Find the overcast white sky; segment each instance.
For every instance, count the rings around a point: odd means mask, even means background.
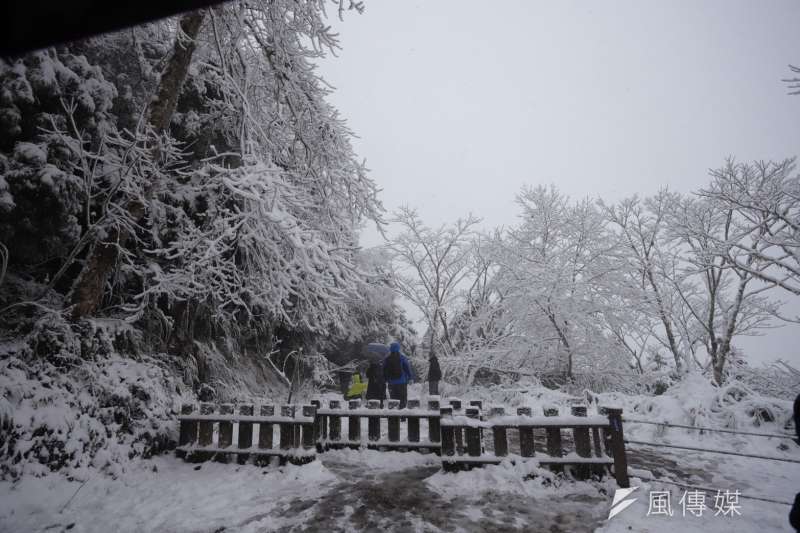
[[[800,155],[800,96],[787,96],[788,63],[800,64],[800,1],[643,1],[585,2],[506,0],[491,3],[466,0],[404,1],[368,0],[363,15],[347,14],[343,23],[332,17],[331,23],[340,34],[343,51],[319,63],[322,76],[338,89],[330,98],[359,137],[354,143],[382,191],[382,202],[390,210],[404,204],[416,207],[427,224],[445,223],[471,212],[483,218],[487,227],[516,223],[515,195],[523,184],[554,184],[572,197],[588,196],[614,200],[634,194],[650,194],[665,185],[685,193],[706,184],[708,168],[721,166],[729,154],[740,160],[775,159]],[[800,328],[795,326],[737,342],[758,360],[780,357],[800,365]],[[366,246],[380,243],[376,232],[368,231],[362,239]],[[790,305],[800,315],[800,300]]]

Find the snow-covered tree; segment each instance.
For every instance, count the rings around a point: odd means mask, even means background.
[[[473,231],[480,220],[471,215],[452,224],[433,228],[426,226],[415,211],[409,208],[400,208],[390,221],[399,226],[401,232],[387,241],[387,248],[392,253],[396,268],[393,276],[395,287],[399,294],[408,299],[422,314],[427,328],[426,335],[429,339],[429,353],[442,352],[448,356],[455,354],[456,350],[450,330],[450,320],[457,311],[462,300],[461,286],[471,274],[470,264]]]
[[[735,336],[754,333],[767,326],[778,311],[778,305],[764,295],[766,287],[755,282],[755,276],[744,269],[735,269],[727,257],[732,247],[740,245],[759,247],[760,236],[754,235],[745,243],[739,240],[732,223],[735,213],[721,205],[702,198],[686,198],[682,200],[671,222],[672,236],[686,249],[681,250],[681,261],[668,276],[676,293],[687,307],[695,323],[702,329],[704,346],[709,357],[714,379],[720,385],[723,381],[723,372]],[[746,265],[753,266],[753,259],[744,258]],[[721,249],[718,243],[728,243]]]
[[[620,309],[620,292],[624,287],[616,270],[614,259],[618,254],[618,242],[608,230],[600,210],[588,200],[572,203],[554,188],[524,188],[517,199],[522,209],[520,224],[508,232],[499,263],[504,282],[510,288],[504,295],[505,312],[513,316],[518,334],[523,334],[540,355],[549,353],[539,365],[550,365],[572,377],[577,362],[584,368],[596,368],[615,361],[617,355],[605,328],[606,318]]]
[[[666,227],[669,214],[680,197],[676,194],[663,191],[643,201],[636,197],[626,199],[615,205],[606,205],[601,202],[603,212],[617,233],[622,245],[619,256],[620,268],[640,291],[629,299],[628,304],[637,306],[637,317],[613,325],[612,332],[633,356],[641,370],[641,357],[648,352],[651,343],[656,343],[669,352],[679,373],[685,366],[686,346],[680,330],[675,323],[675,314],[682,303],[675,295],[670,283],[664,276],[665,271],[671,270],[671,264],[664,264],[675,260]],[[658,321],[659,327],[655,325],[651,319]]]
[[[4,88],[0,124],[4,132],[0,153],[0,239],[8,248],[9,268],[61,293],[75,320],[90,315],[112,315],[136,322],[183,353],[193,351],[197,338],[272,336],[342,335],[368,276],[357,265],[357,230],[365,220],[382,223],[377,189],[350,145],[350,131],[326,99],[330,89],[314,70],[313,61],[339,46],[325,19],[325,1],[233,2],[163,21],[26,56],[0,68]],[[335,2],[341,11],[361,8],[358,2]],[[36,300],[36,292],[24,296]]]
[[[698,192],[699,196],[728,211],[730,228],[725,241],[717,240],[716,247],[726,253],[726,260],[735,270],[744,271],[765,283],[785,290],[794,295],[800,295],[800,177],[795,172],[795,160],[791,158],[778,162],[737,163],[730,159],[724,167],[711,171],[712,180],[710,185]]]

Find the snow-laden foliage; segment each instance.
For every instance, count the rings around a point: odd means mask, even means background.
[[[396,291],[412,303],[422,315],[428,330],[425,337],[429,353],[443,352],[444,356],[453,356],[456,351],[450,330],[453,315],[463,303],[460,287],[463,282],[470,277],[470,260],[474,227],[480,220],[473,216],[458,220],[455,224],[433,228],[426,226],[415,211],[409,208],[401,208],[396,212],[392,221],[399,225],[402,231],[388,242],[387,247],[394,260],[393,284]]]
[[[597,402],[622,406],[628,418],[693,426],[756,431],[758,427],[762,433],[786,434],[785,425],[792,419],[792,402],[790,398],[776,398],[757,393],[744,384],[733,380],[720,387],[716,387],[700,374],[692,373],[662,395],[653,397],[643,396],[628,397],[615,393],[597,395]],[[635,426],[642,432],[653,433],[657,431],[653,426],[646,428]],[[722,440],[731,439],[725,435],[713,435],[709,438]]]
[[[51,262],[66,255],[82,234],[81,221],[90,202],[89,178],[78,165],[79,161],[75,148],[81,141],[73,132],[80,131],[97,142],[111,126],[109,112],[116,90],[114,85],[105,80],[99,67],[90,64],[83,56],[49,50],[34,53],[9,65],[0,66],[0,205],[0,238],[10,250],[11,265],[27,265]]]
[[[12,345],[5,360],[1,418],[7,425],[13,413],[13,440],[6,440],[1,463],[15,476],[39,460],[49,467],[84,467],[113,441],[139,455],[159,449],[168,438],[165,427],[144,428],[150,419],[175,425],[172,410],[176,388],[205,400],[285,393],[281,372],[304,381],[329,371],[322,358],[339,346],[414,336],[386,283],[388,267],[366,258],[358,247],[358,231],[365,223],[383,223],[376,187],[350,145],[351,131],[326,99],[331,89],[316,73],[313,62],[339,46],[325,19],[325,6],[361,11],[360,2],[280,1],[228,2],[202,11],[34,53],[0,64],[0,322],[2,339]],[[125,325],[137,345],[136,360],[149,401],[123,391],[132,378],[102,373],[127,364],[128,351],[103,347],[99,356],[81,344],[99,336],[89,332],[103,320]],[[101,432],[116,407],[136,413],[136,421]],[[60,414],[44,425],[25,414],[51,405]],[[84,434],[74,430],[73,420],[86,420]],[[289,353],[314,354],[300,360]]]
[[[268,338],[272,328],[353,335],[340,320],[365,279],[355,263],[358,226],[366,219],[381,221],[377,190],[351,149],[348,129],[325,99],[330,90],[315,73],[312,61],[339,45],[324,20],[324,1],[231,3],[204,12],[185,81],[178,95],[171,128],[164,132],[151,128],[146,114],[152,92],[165,93],[157,75],[172,47],[176,25],[167,21],[28,56],[2,68],[4,148],[1,161],[2,240],[8,248],[11,265],[47,283],[55,277],[60,290],[85,282],[80,263],[104,248],[118,247],[101,306],[134,320],[155,318],[165,333],[186,322],[185,313],[234,334],[243,327],[261,329]]]
[[[398,220],[406,231],[390,240],[389,248],[399,253],[406,268],[398,276],[398,290],[424,310],[432,341],[449,347],[442,362],[445,373],[458,382],[502,382],[532,375],[554,385],[585,386],[598,390],[661,391],[679,376],[698,368],[719,385],[731,378],[727,368],[737,358],[735,340],[799,318],[782,314],[780,296],[796,297],[800,277],[797,270],[800,235],[796,229],[800,196],[792,158],[781,162],[742,164],[731,161],[711,173],[711,185],[687,196],[663,190],[648,198],[631,197],[614,204],[598,201],[569,199],[552,187],[524,188],[519,195],[520,224],[490,234],[454,241],[430,230],[417,218],[406,216]],[[436,297],[437,282],[447,286],[447,298]],[[451,264],[441,249],[460,259]],[[451,272],[437,267],[455,265]]]
[[[148,457],[165,449],[177,439],[174,419],[182,395],[189,391],[176,377],[168,361],[147,356],[133,358],[120,356],[113,345],[129,345],[135,332],[130,327],[100,327],[87,322],[78,327],[72,326],[53,313],[36,323],[35,327],[22,346],[3,346],[4,353],[0,367],[0,389],[4,391],[2,402],[2,417],[5,428],[0,445],[0,466],[3,478],[16,478],[26,474],[38,475],[61,469],[70,476],[85,477],[86,467],[92,466],[116,475],[128,460],[137,456]]]

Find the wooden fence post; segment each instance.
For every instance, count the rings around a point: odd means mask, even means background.
[[[481,400],[470,400],[467,404],[471,407],[476,407],[480,410],[484,409],[483,408],[483,401]]]
[[[225,421],[219,421],[218,446],[220,448],[227,448],[231,446],[233,442],[233,422],[229,420]],[[220,407],[220,415],[233,415],[234,411],[234,406],[231,404],[222,404]],[[222,453],[217,453],[215,457],[216,462],[228,463],[228,454]]]
[[[546,442],[547,452],[549,456],[558,458],[563,456],[561,435],[561,431],[560,427],[546,427]],[[544,417],[556,417],[560,414],[558,408],[554,407],[549,407],[544,409]],[[560,468],[554,468],[557,472]]]
[[[468,426],[465,429],[465,436],[467,452],[469,456],[477,457],[481,455],[482,441],[480,428]],[[479,420],[480,412],[479,408],[475,407],[470,407],[465,410],[467,418],[476,420]]]
[[[324,439],[324,436],[322,432],[322,421],[324,417],[323,415],[315,414],[315,418],[314,427],[316,447],[318,452],[322,452],[322,446],[319,440]],[[310,401],[310,404],[314,406],[317,412],[321,409],[322,405],[321,400],[315,399]]]
[[[259,422],[258,449],[273,449],[273,424],[268,422]],[[260,417],[273,417],[275,413],[274,405],[260,405]]]
[[[441,438],[440,419],[440,415],[428,417],[428,438],[430,442],[440,442]],[[440,400],[438,396],[433,396],[429,398],[427,406],[429,411],[434,411],[438,412],[440,409]]]
[[[441,453],[442,457],[451,457],[456,454],[455,439],[455,427],[448,424],[441,424]],[[453,407],[440,407],[440,418],[444,421],[451,421],[453,413]]]
[[[201,447],[211,447],[213,440],[213,428],[214,422],[209,420],[201,420],[198,424],[198,445]],[[208,403],[200,403],[200,415],[213,415],[215,410],[215,405]],[[196,454],[196,459],[200,461],[205,461],[210,459],[213,454],[205,452]]]
[[[352,415],[348,417],[348,438],[351,447],[357,447],[360,445],[361,437],[361,415]],[[361,408],[361,399],[355,399],[348,402],[348,406],[350,410],[356,410]]]
[[[613,457],[613,448],[611,442],[611,432],[607,429],[603,429],[601,438],[605,454]],[[598,415],[609,416],[609,408],[602,406],[598,406]]]
[[[591,446],[589,429],[585,427],[575,427],[573,430],[576,452],[579,457],[591,457]],[[579,465],[576,470],[577,477],[580,479],[585,479],[589,478],[591,473],[594,469],[587,465]],[[587,407],[583,405],[571,405],[571,415],[577,417],[587,417]]]
[[[394,414],[388,416],[388,438],[389,442],[398,442],[400,439],[400,413]],[[398,411],[400,407],[400,401],[395,399],[390,399],[388,402],[388,410]]]
[[[622,409],[612,408],[607,408],[610,428],[610,438],[614,461],[614,471],[616,480],[619,487],[624,488],[629,488],[630,484],[627,469],[627,461],[624,440],[622,421]]]
[[[287,450],[296,447],[294,431],[294,422],[282,420],[279,423],[279,446],[281,450]],[[280,414],[281,418],[293,418],[295,414],[295,405],[282,405],[281,407]]]
[[[545,433],[547,440],[547,455],[554,457],[562,457],[564,454],[564,449],[561,443],[561,427],[549,427],[545,429]],[[544,416],[549,417],[554,417],[558,416],[558,407],[544,407]],[[564,468],[559,465],[554,465],[550,468],[556,472],[561,472]]]
[[[315,447],[316,435],[315,426],[315,422],[305,423],[301,424],[302,436],[302,448],[307,449],[311,449]],[[310,404],[302,406],[302,416],[316,420],[316,407]]]
[[[593,447],[593,456],[597,458],[603,458],[604,454],[602,448],[602,441],[601,437],[600,428],[595,427],[591,429],[591,440]],[[606,467],[597,464],[593,470],[597,475],[602,476],[605,474]]]
[[[368,440],[373,442],[380,440],[381,431],[380,416],[368,416]],[[368,401],[368,409],[373,410],[377,410],[381,408],[381,400],[372,399]]]
[[[237,445],[239,449],[248,449],[252,447],[253,443],[253,422],[245,421],[240,421],[238,425],[238,441]],[[253,416],[254,412],[254,406],[251,404],[244,404],[239,406],[239,416]],[[237,457],[237,462],[241,465],[246,464],[246,463],[250,455],[240,453]]]
[[[522,457],[532,457],[535,455],[533,427],[522,426],[526,422],[520,421],[519,429],[520,451]],[[529,407],[517,407],[517,415],[521,417],[530,417],[532,413],[532,409]]]
[[[481,400],[471,400],[468,402],[470,407],[474,407],[478,408],[481,413],[483,412],[483,401]],[[484,432],[482,428],[480,430],[480,436],[481,442],[483,442],[484,434]],[[483,419],[483,418],[482,414],[479,414],[479,418]]]
[[[460,426],[453,427],[456,451],[459,455],[463,454],[465,450],[464,449],[463,432]],[[453,397],[449,402],[453,412],[453,416],[457,416],[462,415],[462,400]]]
[[[407,421],[407,440],[410,442],[420,442],[420,418],[416,416],[408,416]],[[410,399],[407,403],[407,408],[410,410],[418,410],[420,407],[420,399]]]
[[[189,446],[193,444],[197,441],[197,422],[193,420],[180,420],[179,446]],[[181,407],[181,415],[192,415],[194,410],[194,404],[183,404]],[[182,450],[176,450],[176,456],[182,458],[186,457],[186,452]]]
[[[493,426],[493,440],[495,456],[504,457],[508,455],[508,444],[506,426]],[[490,418],[503,417],[505,413],[504,407],[496,406],[490,409]]]
[[[338,413],[332,413],[329,417],[329,440],[332,442],[337,442],[341,440],[341,415]],[[338,400],[329,400],[329,406],[330,410],[340,410],[341,406],[341,402]]]

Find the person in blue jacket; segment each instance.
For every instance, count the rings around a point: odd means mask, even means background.
[[[400,343],[393,341],[390,345],[390,352],[384,361],[383,366],[384,378],[388,386],[390,398],[400,400],[400,409],[406,408],[407,398],[407,385],[413,379],[413,375],[410,364],[407,358],[401,351]]]

